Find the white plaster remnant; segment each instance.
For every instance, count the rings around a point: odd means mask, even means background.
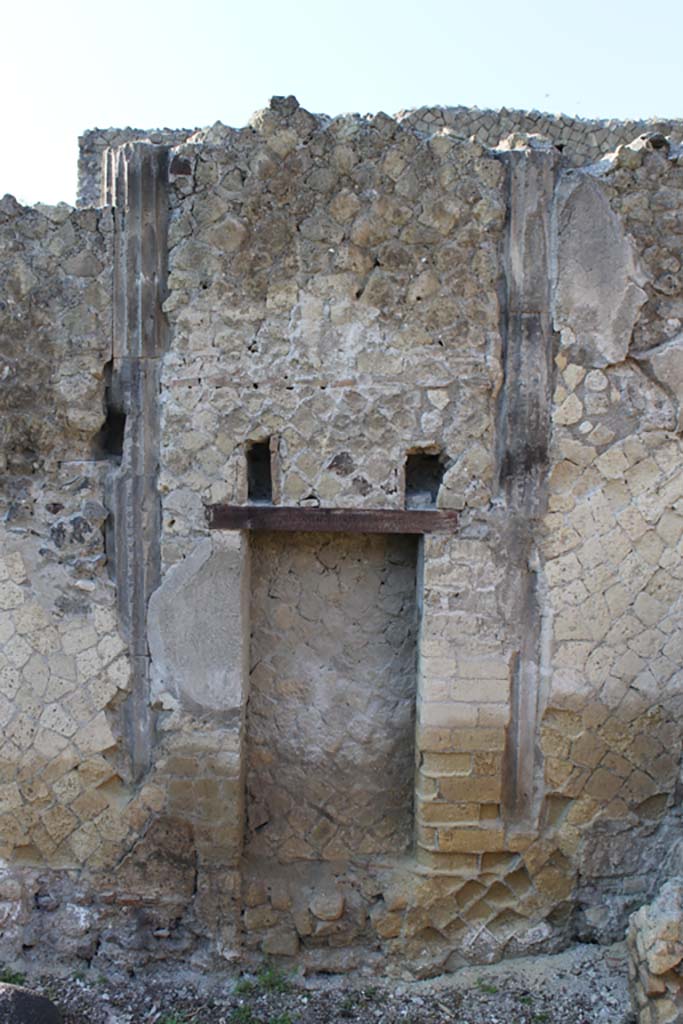
[[[228,711],[241,706],[243,659],[242,645],[245,617],[243,597],[245,549],[239,535],[225,535],[218,540],[202,539],[186,559],[172,567],[150,600],[148,616],[149,643],[153,664],[153,685],[155,689],[169,691],[187,708],[201,711]]]
[[[576,344],[585,354],[586,363],[597,368],[623,361],[628,351],[634,326],[648,296],[642,287],[645,280],[637,265],[632,245],[600,184],[586,175],[567,175],[558,188],[558,228],[554,315],[555,326],[572,345]]]

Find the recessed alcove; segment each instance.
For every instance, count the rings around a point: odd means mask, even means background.
[[[247,821],[246,854],[288,862],[296,860],[329,860],[358,855],[399,854],[411,846],[413,831],[413,811],[417,620],[416,591],[417,537],[397,534],[287,533],[265,531],[251,533],[251,669],[247,715]]]

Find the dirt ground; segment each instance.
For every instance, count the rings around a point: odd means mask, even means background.
[[[64,1024],[324,1024],[527,1024],[630,1024],[635,1020],[629,1003],[625,946],[621,943],[608,947],[579,945],[559,955],[515,960],[492,966],[466,968],[453,975],[431,981],[353,984],[349,978],[299,978],[267,964],[256,974],[207,979],[198,984],[178,974],[130,979],[109,979],[92,970],[79,975],[46,975],[26,980],[27,985],[48,995],[64,1013]]]

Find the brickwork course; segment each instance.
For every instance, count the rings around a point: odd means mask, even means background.
[[[677,884],[670,854],[680,833],[683,486],[683,160],[680,122],[585,122],[530,112],[427,108],[396,116],[314,116],[290,97],[276,98],[243,129],[89,131],[81,141],[79,207],[22,207],[9,196],[0,201],[0,400],[3,404],[0,583],[0,960],[55,958],[128,966],[178,959],[198,971],[272,955],[312,973],[368,970],[418,978],[515,955],[557,951],[577,939],[610,942],[623,937],[629,918],[642,1020],[667,1020],[678,962],[652,968],[655,908]],[[307,531],[307,511],[401,512],[408,507],[458,514],[458,525],[414,535]],[[210,505],[298,509],[297,532],[210,529]]]

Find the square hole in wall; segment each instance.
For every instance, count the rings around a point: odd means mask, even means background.
[[[251,668],[247,734],[247,854],[284,860],[321,859],[404,851],[412,844],[417,622],[416,592],[417,538],[397,535],[252,533]]]
[[[249,442],[246,449],[247,471],[247,485],[248,499],[249,503],[268,504],[273,504],[272,466],[270,444],[270,439],[265,440]]]
[[[405,507],[409,509],[423,509],[436,508],[439,489],[441,485],[445,469],[445,458],[443,453],[435,453],[424,451],[415,451],[407,454],[405,466]]]

